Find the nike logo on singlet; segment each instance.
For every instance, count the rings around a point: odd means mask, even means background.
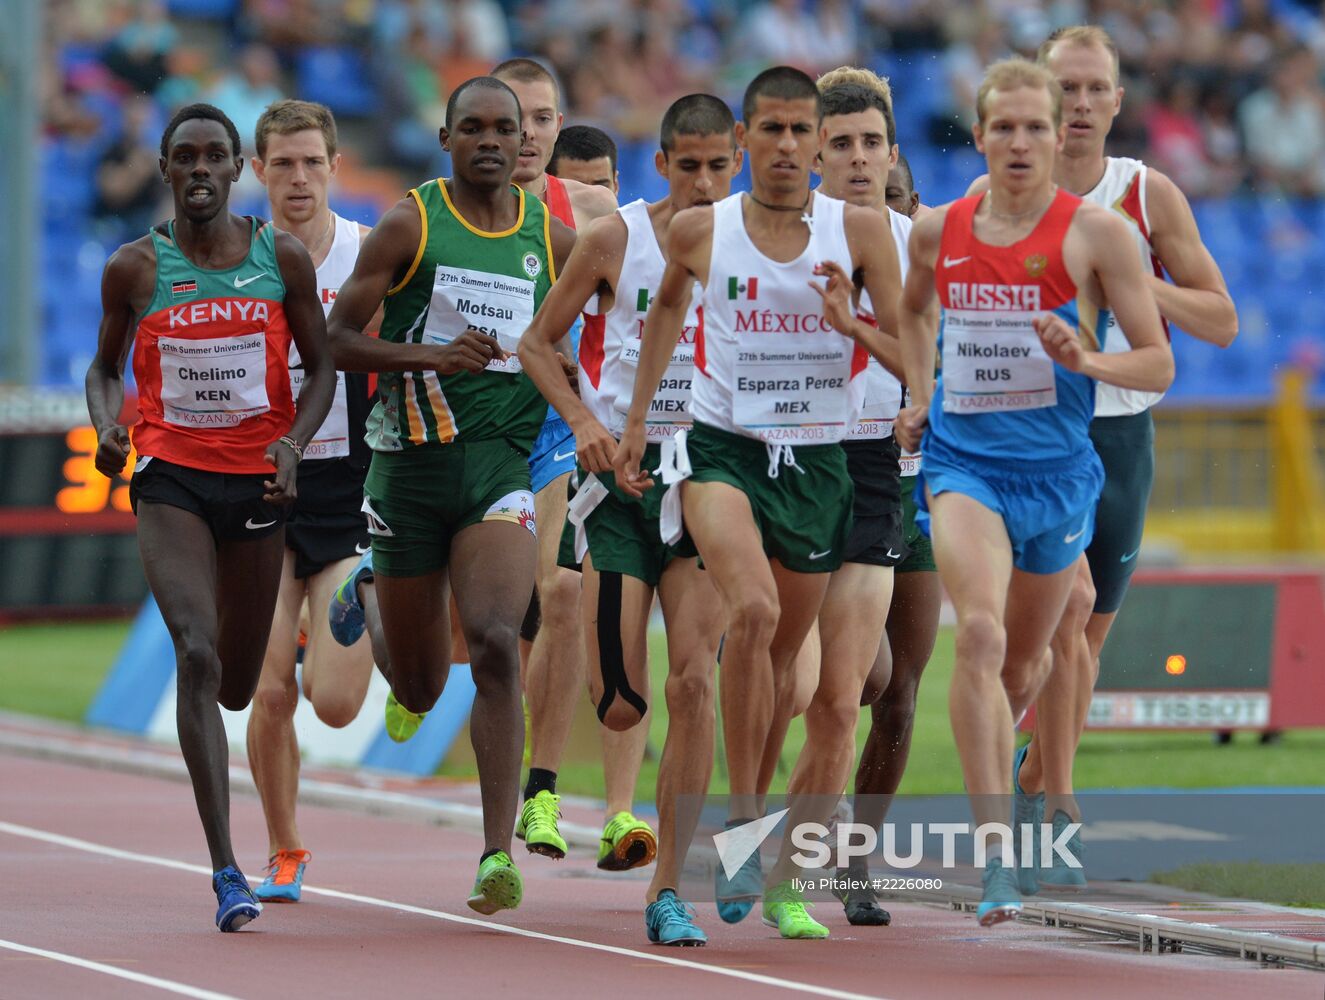
[[[266,272],[260,272],[260,273],[251,277],[241,280],[238,275],[235,276],[234,281],[234,287],[241,288],[265,276]]]
[[[945,255],[943,263],[945,268],[949,268],[954,267],[971,259],[970,255],[954,259],[946,255]]]

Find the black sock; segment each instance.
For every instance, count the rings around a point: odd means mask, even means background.
[[[497,854],[502,853],[499,849],[493,849],[484,852],[481,856],[480,861],[480,865],[489,858]]]
[[[552,794],[556,794],[556,771],[531,767],[523,795],[524,800],[528,800],[534,797],[541,791],[546,791]]]

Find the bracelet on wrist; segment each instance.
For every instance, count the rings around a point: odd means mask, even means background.
[[[292,450],[296,454],[297,460],[302,460],[303,454],[303,448],[291,437],[287,435],[278,439],[280,443],[284,444]]]

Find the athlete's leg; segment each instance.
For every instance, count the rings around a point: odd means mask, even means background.
[[[300,850],[304,847],[296,825],[296,807],[300,754],[293,721],[299,698],[296,670],[299,613],[305,591],[305,581],[294,577],[295,552],[287,548],[284,554],[279,592],[268,643],[247,729],[246,740],[249,765],[259,794],[268,831],[269,856],[280,850]]]
[[[434,706],[444,686],[449,670],[450,630],[448,571],[444,567],[419,576],[390,576],[377,571],[371,596],[365,586],[365,608],[369,634],[373,633],[373,605],[377,608],[389,671],[384,672],[400,705],[411,713],[426,713]]]
[[[668,729],[660,761],[656,792],[659,843],[655,873],[645,895],[651,903],[664,888],[677,889],[686,849],[693,837],[713,768],[715,729],[714,677],[717,647],[725,624],[721,604],[707,572],[700,570],[696,559],[676,559],[664,571],[657,590],[668,630],[669,669],[665,695],[668,707]]]
[[[495,520],[470,525],[456,534],[450,549],[450,577],[467,643],[476,693],[470,720],[471,739],[477,760],[484,819],[485,851],[510,851],[517,806],[524,732],[519,675],[518,638],[536,568],[538,544],[524,525]],[[441,647],[449,653],[449,642]]]

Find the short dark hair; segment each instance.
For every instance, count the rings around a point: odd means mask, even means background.
[[[489,75],[500,79],[504,78],[526,83],[545,82],[551,86],[559,109],[561,100],[560,86],[553,72],[540,62],[530,58],[518,57],[503,61],[493,68]]]
[[[915,193],[914,178],[909,163],[904,155],[899,152],[896,163],[890,171],[889,180],[895,175],[911,195]]]
[[[561,158],[584,162],[604,157],[609,159],[612,171],[616,173],[618,161],[618,149],[612,138],[605,132],[597,127],[586,125],[571,125],[563,128],[559,134],[547,168],[548,172],[556,176],[556,165]]]
[[[720,99],[710,94],[698,93],[682,97],[672,103],[663,116],[660,128],[660,147],[666,155],[674,148],[677,135],[707,136],[728,134],[734,136],[735,119],[729,107]]]
[[[855,114],[872,109],[878,110],[882,114],[886,128],[886,138],[890,147],[896,144],[896,126],[892,108],[877,91],[859,84],[847,83],[831,87],[822,94],[821,113],[821,121],[831,116]]]
[[[447,103],[444,123],[447,130],[451,130],[454,117],[455,109],[461,96],[468,90],[472,88],[492,89],[506,93],[514,104],[516,109],[515,120],[519,121],[521,117],[521,111],[518,98],[508,85],[502,81],[492,76],[472,77],[457,86],[450,96]]]
[[[755,114],[757,98],[763,96],[783,100],[813,100],[818,111],[821,105],[820,95],[813,79],[800,70],[789,66],[776,66],[763,71],[755,77],[747,87],[742,100],[742,117],[747,124]]]
[[[237,159],[241,156],[241,142],[237,128],[230,118],[220,109],[214,105],[203,103],[195,103],[180,108],[171,118],[162,135],[160,149],[160,154],[163,159],[168,158],[168,151],[170,143],[179,126],[188,120],[208,120],[217,122],[225,128],[232,148],[232,156]]]

